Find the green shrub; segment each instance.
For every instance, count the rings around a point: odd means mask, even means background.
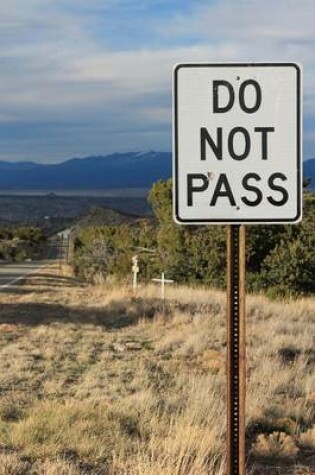
[[[155,183],[149,193],[148,198],[156,218],[155,224],[144,220],[139,220],[133,225],[91,227],[81,231],[75,244],[75,264],[77,273],[86,278],[92,278],[97,272],[105,275],[114,274],[119,277],[131,275],[131,257],[137,253],[140,270],[139,279],[148,280],[162,271],[179,283],[202,283],[217,287],[224,287],[226,276],[226,226],[180,226],[174,223],[172,216],[172,181],[168,180]],[[315,237],[314,233],[315,211],[315,194],[306,191],[304,198],[304,218],[302,224],[292,225],[246,226],[246,253],[247,287],[249,291],[264,291],[273,297],[294,296],[311,293],[315,291]]]

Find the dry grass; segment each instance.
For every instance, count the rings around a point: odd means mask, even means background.
[[[163,475],[223,475],[225,443],[225,362],[226,342],[225,319],[225,294],[218,291],[171,286],[167,290],[167,300],[164,310],[159,297],[159,289],[154,286],[141,287],[134,298],[129,288],[121,286],[86,286],[73,280],[68,270],[59,275],[55,269],[48,269],[40,276],[34,276],[23,286],[8,289],[0,295],[0,475],[46,474]],[[314,332],[315,300],[310,298],[288,303],[273,303],[261,296],[248,297],[248,388],[247,411],[248,475],[277,474],[308,475],[315,473],[314,452],[315,443]]]

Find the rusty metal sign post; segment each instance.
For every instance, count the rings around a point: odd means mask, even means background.
[[[302,218],[302,173],[301,128],[302,74],[300,65],[292,63],[186,63],[177,65],[174,69],[173,94],[173,211],[175,223],[183,225],[228,225],[227,260],[228,319],[227,332],[227,475],[245,475],[245,407],[246,385],[245,336],[245,224],[271,224],[298,223]]]
[[[246,417],[245,413],[246,401],[246,319],[245,296],[246,292],[245,283],[246,264],[245,247],[245,225],[230,225],[228,228],[227,245],[227,295],[228,299],[227,332],[227,439],[227,475],[246,475],[245,462],[245,425]]]

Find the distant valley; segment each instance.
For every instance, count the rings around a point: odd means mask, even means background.
[[[74,225],[82,221],[82,225],[115,224],[132,221],[138,216],[150,216],[151,212],[149,205],[145,197],[131,197],[127,198],[113,197],[71,196],[58,196],[49,193],[41,196],[5,196],[0,194],[0,226],[9,226],[34,225],[40,227],[47,235],[52,234],[57,231]]]

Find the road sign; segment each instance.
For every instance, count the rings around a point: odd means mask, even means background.
[[[300,221],[302,212],[301,129],[301,68],[294,63],[245,63],[241,64],[178,64],[174,72],[174,216],[179,224],[246,224],[287,223]]]

